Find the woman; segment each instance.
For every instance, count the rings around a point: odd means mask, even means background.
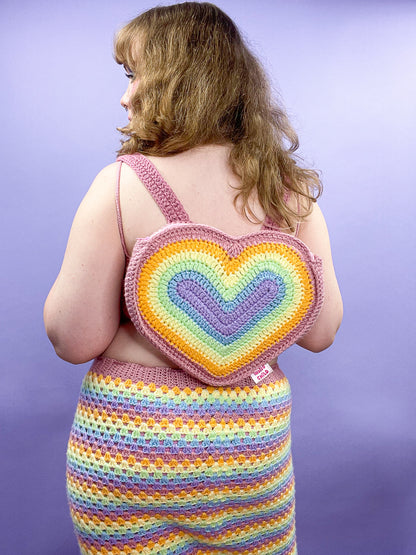
[[[283,110],[271,99],[268,82],[260,65],[248,49],[231,19],[212,4],[192,2],[151,9],[134,19],[117,34],[114,58],[124,66],[130,83],[120,102],[128,114],[129,124],[120,130],[125,136],[118,161],[100,171],[75,215],[62,268],[45,304],[45,326],[59,357],[76,364],[96,359],[84,379],[68,447],[67,483],[70,509],[82,554],[149,553],[218,553],[297,554],[294,515],[294,484],[290,445],[290,386],[276,362],[277,355],[293,342],[316,353],[330,346],[342,319],[342,303],[334,271],[326,225],[313,195],[321,190],[316,172],[296,166],[297,138]]]

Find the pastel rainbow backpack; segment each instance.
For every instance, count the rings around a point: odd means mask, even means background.
[[[232,237],[210,226],[192,223],[179,200],[153,164],[144,155],[138,154],[120,156],[117,160],[130,166],[148,190],[167,220],[167,224],[149,237],[137,239],[126,272],[124,289],[126,306],[130,317],[137,330],[141,334],[182,369],[207,384],[215,386],[237,384],[284,351],[310,329],[318,316],[323,300],[322,261],[298,238],[282,232],[272,220],[268,219],[260,231],[240,237]],[[127,257],[120,210],[118,181],[116,203],[121,240]]]

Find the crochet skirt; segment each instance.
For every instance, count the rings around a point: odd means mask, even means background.
[[[291,396],[289,383],[277,365],[266,379],[256,386],[250,377],[237,386],[211,387],[177,369],[148,367],[99,357],[84,378],[67,449],[67,491],[70,510],[81,554],[123,555],[128,554],[169,555],[241,554],[252,555],[296,555],[294,485],[290,439]]]

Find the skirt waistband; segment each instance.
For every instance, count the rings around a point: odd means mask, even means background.
[[[169,387],[188,387],[192,389],[198,387],[207,387],[207,384],[190,375],[183,370],[175,368],[165,367],[149,367],[133,362],[128,362],[100,356],[95,359],[89,371],[104,377],[110,376],[114,379],[119,378],[124,381],[129,379],[134,382],[142,381],[145,383],[153,383],[157,386],[167,385]],[[279,367],[277,363],[271,365],[274,371],[261,381],[258,385],[269,384],[285,378],[284,374]],[[237,387],[255,387],[256,385],[253,379],[250,376],[238,382],[226,387],[236,388]]]

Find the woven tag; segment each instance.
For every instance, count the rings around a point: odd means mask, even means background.
[[[252,375],[251,373],[251,377],[256,384],[263,380],[265,378],[273,372],[273,368],[267,363],[266,363],[257,370]]]

